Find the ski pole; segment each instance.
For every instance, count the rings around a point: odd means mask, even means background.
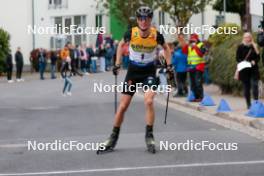
[[[167,93],[166,107],[165,113],[164,124],[166,124],[167,120],[168,107],[170,94],[170,93],[169,89]],[[171,76],[169,72],[167,72],[167,73],[169,80],[171,80]]]
[[[115,90],[114,95],[115,93],[114,97],[115,95],[114,99],[115,97],[115,114],[117,111],[117,75],[115,75]]]
[[[169,90],[167,94],[166,107],[165,116],[164,120],[164,124],[166,124],[167,120],[167,115],[168,109],[169,97],[170,93]]]

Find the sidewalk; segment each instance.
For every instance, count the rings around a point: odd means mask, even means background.
[[[250,117],[245,115],[248,111],[246,107],[246,103],[244,98],[242,97],[237,97],[230,95],[222,95],[220,90],[217,86],[213,85],[208,85],[210,86],[204,86],[204,92],[211,97],[216,105],[217,106],[202,106],[198,103],[190,102],[188,102],[186,97],[172,97],[171,95],[170,101],[173,103],[186,107],[207,113],[221,118],[239,123],[245,126],[251,127],[253,128],[264,132],[264,118],[258,118]],[[217,108],[219,104],[221,99],[225,99],[229,105],[232,111],[232,112],[221,113],[217,113]]]

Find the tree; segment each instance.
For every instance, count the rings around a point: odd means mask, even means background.
[[[164,12],[168,13],[170,17],[173,21],[175,25],[179,27],[183,27],[186,26],[190,19],[193,14],[195,14],[199,13],[203,11],[205,7],[211,0],[167,0],[161,0],[157,1],[157,7],[160,7]]]
[[[5,68],[5,58],[8,53],[9,52],[10,52],[9,46],[9,42],[10,38],[8,32],[7,33],[4,29],[0,28],[0,74],[4,72]]]
[[[226,12],[238,13],[240,17],[242,25],[242,27],[244,27],[247,21],[246,8],[246,0],[235,0],[229,1],[231,0],[226,0]],[[223,10],[223,0],[216,0],[214,4],[213,5],[213,9],[222,12]]]
[[[128,24],[132,25],[135,24],[135,13],[138,8],[142,5],[147,5],[154,8],[155,0],[125,0],[127,1],[121,0],[98,0],[98,2],[104,3],[104,7],[110,11],[110,13],[112,13],[119,19],[122,24]]]

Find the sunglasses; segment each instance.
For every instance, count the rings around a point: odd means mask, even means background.
[[[139,22],[140,21],[145,21],[143,20],[147,21],[151,19],[150,17],[144,16],[140,16],[142,17],[138,17]]]

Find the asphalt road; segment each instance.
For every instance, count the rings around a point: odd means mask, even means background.
[[[28,141],[40,143],[47,143],[59,140],[63,143],[74,141],[81,143],[93,143],[105,141],[111,131],[114,111],[114,94],[94,92],[94,83],[113,84],[115,78],[109,73],[101,73],[87,76],[83,78],[77,77],[73,78],[74,83],[71,97],[63,97],[61,91],[63,84],[63,80],[27,80],[21,83],[8,84],[1,82],[0,87],[1,92],[0,97],[1,102],[0,107],[0,176],[7,175],[70,175],[77,176],[81,175],[102,176],[135,176],[139,175],[162,176],[243,176],[264,176],[264,143],[245,134],[204,121],[177,110],[177,107],[169,109],[167,126],[163,124],[165,107],[157,102],[155,104],[156,114],[155,133],[156,143],[159,150],[155,155],[146,152],[144,140],[145,125],[144,120],[144,105],[141,96],[135,96],[131,105],[126,114],[126,118],[121,130],[120,138],[115,152],[97,156],[94,150],[70,151],[57,150],[53,151],[37,150],[39,151],[28,150]],[[193,150],[177,150],[160,148],[160,142],[166,142],[170,144],[183,143],[189,140],[196,142],[208,141],[215,144],[220,143],[237,143],[237,151],[220,151],[207,149],[203,151]],[[119,81],[123,81],[124,73],[119,77]]]

